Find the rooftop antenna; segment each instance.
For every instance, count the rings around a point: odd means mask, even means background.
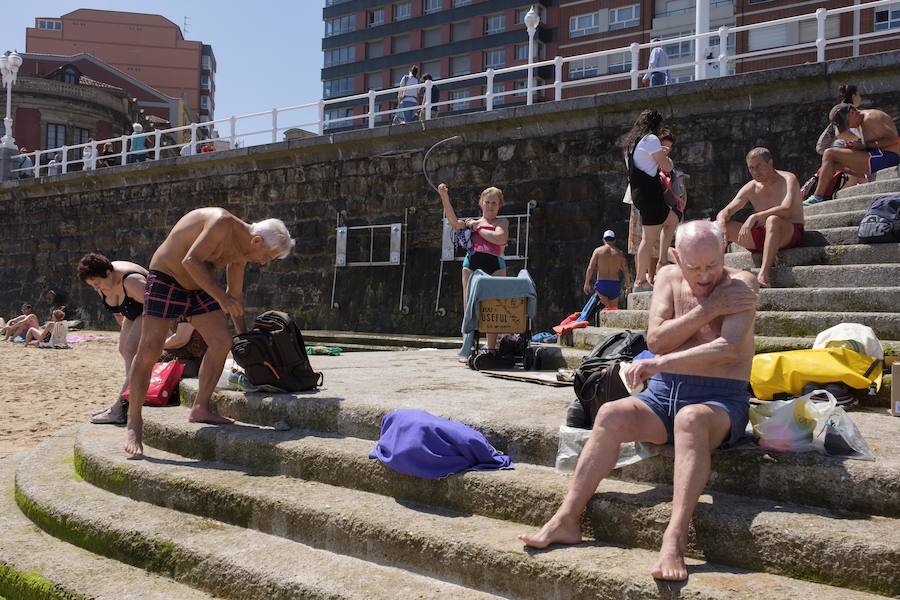
[[[189,16],[185,16],[184,15],[183,20],[182,32],[184,36],[188,33],[190,26],[190,22],[191,18]]]

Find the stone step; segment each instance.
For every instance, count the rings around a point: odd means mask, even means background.
[[[891,167],[893,168],[884,169],[876,173],[873,177],[874,181],[889,181],[896,180],[900,179],[900,167]],[[900,187],[900,184],[897,185]]]
[[[400,597],[431,598],[490,598],[494,596],[399,569],[336,554],[276,536],[133,500],[100,489],[77,478],[71,463],[75,432],[69,429],[69,434],[45,441],[23,456],[16,469],[16,492],[19,505],[31,520],[57,537],[147,570],[162,573],[219,597],[239,599],[306,598],[377,598],[392,599]],[[229,505],[236,512],[241,512],[241,506]]]
[[[872,328],[879,339],[900,340],[900,313],[813,311],[794,312],[788,311],[761,311],[756,313],[755,334],[764,336],[805,337],[814,337],[821,331],[843,322],[861,323]],[[619,310],[600,312],[598,325],[602,327],[643,330],[647,328],[648,315],[646,311]]]
[[[138,597],[148,600],[191,600],[212,599],[211,595],[137,568],[103,557],[57,539],[39,529],[21,512],[16,504],[14,490],[15,460],[7,459],[0,462],[0,529],[3,533],[0,537],[0,596],[10,600],[30,598],[90,598],[98,600],[118,600]]]
[[[430,364],[427,394],[406,385],[407,376],[422,373],[422,364],[398,360],[392,369],[392,376],[367,381],[368,395],[353,391],[353,386],[341,381],[339,370],[324,369],[329,388],[317,394],[245,394],[238,392],[215,392],[211,403],[219,413],[245,423],[272,426],[280,419],[295,429],[318,431],[340,436],[378,440],[382,415],[399,407],[420,409],[469,425],[482,433],[496,448],[509,454],[515,462],[554,466],[558,447],[558,432],[574,394],[571,387],[557,388],[491,378],[454,364]],[[774,461],[756,447],[713,454],[715,475],[709,489],[887,516],[900,516],[900,440],[895,433],[899,422],[886,415],[854,411],[852,417],[879,461],[872,463],[852,460],[842,464],[817,455],[784,455]],[[618,477],[635,481],[667,482],[669,459],[655,458],[621,469]],[[196,394],[197,380],[183,380],[181,398],[189,406]],[[357,355],[356,378],[364,379],[370,367],[364,364],[373,354]],[[484,403],[484,397],[503,398],[509,402]],[[148,424],[153,413],[172,409],[147,409]],[[452,385],[443,384],[449,374]],[[404,358],[408,353],[391,353]]]
[[[554,593],[569,597],[589,591],[578,587],[578,581],[599,597],[610,597],[612,581],[599,582],[592,573],[616,571],[613,564],[598,564],[578,575],[560,567],[595,556],[601,544],[542,553],[540,561],[524,552],[514,536],[547,521],[563,498],[568,478],[547,468],[518,465],[516,471],[472,473],[435,482],[400,475],[367,458],[371,443],[363,440],[306,437],[287,441],[284,436],[258,430],[241,437],[245,445],[253,436],[258,447],[280,448],[286,461],[302,474],[303,479],[260,475],[256,470],[231,469],[224,462],[205,462],[156,449],[148,452],[149,461],[129,461],[118,451],[119,435],[82,428],[76,448],[78,471],[85,480],[118,494],[268,533],[278,533],[296,541],[365,560],[380,560],[439,578],[458,577],[465,584],[480,588],[488,581],[499,594],[543,599]],[[900,574],[895,567],[900,555],[900,523],[885,517],[834,515],[825,510],[719,495],[702,503],[694,519],[696,536],[690,554],[742,568],[888,594],[900,593]],[[614,481],[603,485],[587,516],[590,531],[605,542],[658,547],[664,524],[670,514],[671,489]],[[621,583],[650,579],[637,568],[647,553],[628,549],[637,562]],[[831,554],[856,556],[856,560],[837,565],[821,557]],[[770,576],[753,575],[776,585],[809,585]],[[704,584],[692,576],[687,592],[705,595]],[[452,488],[459,504],[448,508],[445,498]],[[731,589],[732,597],[746,597],[750,589]],[[219,449],[229,443],[221,434],[215,438]],[[782,550],[789,547],[795,550],[786,558]],[[525,515],[528,527],[506,519],[521,521]],[[228,458],[246,454],[232,450]],[[282,471],[284,463],[268,471]]]
[[[863,194],[844,197],[840,197],[814,205],[804,207],[803,210],[805,217],[849,211],[864,211],[868,209],[872,202],[881,194],[861,193]]]
[[[838,246],[859,244],[858,226],[830,228],[812,230],[805,230],[804,235],[803,246]]]
[[[847,245],[833,245],[800,247],[783,250],[778,253],[775,264],[782,267],[813,265],[863,265],[900,263],[900,243],[866,244],[854,243]],[[761,265],[762,254],[754,254],[748,251],[728,252],[725,256],[725,266],[741,269],[752,269]]]
[[[805,229],[813,231],[821,229],[848,227],[857,227],[862,219],[865,215],[866,209],[853,210],[820,214],[813,214],[805,217]]]
[[[894,263],[885,264],[827,265],[814,265],[773,268],[771,281],[773,286],[777,288],[850,288],[891,286],[896,282],[900,281],[900,264]],[[759,270],[753,269],[754,273]]]
[[[311,330],[302,332],[306,345],[316,345],[347,346],[353,349],[368,349],[372,347],[423,348],[436,348],[447,349],[460,347],[462,339],[461,337],[446,337],[406,334],[392,334],[368,332],[334,331],[328,330]]]
[[[758,306],[758,311],[813,311],[826,307],[832,310],[862,312],[897,312],[900,308],[900,287],[873,287],[865,288],[765,288],[760,290]],[[649,310],[652,291],[631,293],[628,298],[628,310]]]
[[[860,184],[837,192],[835,199],[841,200],[855,197],[876,195],[875,196],[897,193],[900,193],[900,181],[892,178],[887,180],[878,180],[864,184]]]

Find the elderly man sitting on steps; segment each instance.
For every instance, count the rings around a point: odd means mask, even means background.
[[[555,515],[536,533],[518,536],[529,547],[543,548],[553,543],[575,544],[582,541],[581,515],[602,479],[608,476],[616,462],[620,444],[633,441],[675,445],[672,515],[662,540],[659,560],[650,573],[657,579],[682,580],[688,578],[684,560],[690,520],[710,472],[710,457],[713,449],[735,443],[744,433],[748,417],[749,403],[748,384],[754,347],[753,331],[759,283],[750,273],[724,267],[725,240],[721,228],[709,221],[691,221],[678,227],[674,255],[677,265],[667,265],[659,271],[651,302],[647,344],[656,357],[635,361],[625,374],[631,388],[638,388],[649,378],[648,387],[636,395],[602,405],[589,439],[581,455],[566,497]]]

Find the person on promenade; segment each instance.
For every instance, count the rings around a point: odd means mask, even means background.
[[[649,81],[651,87],[659,86],[668,84],[671,78],[671,72],[669,68],[668,56],[665,50],[661,45],[657,45],[651,51],[648,64],[648,72],[644,74],[642,80],[645,82]],[[662,38],[656,37],[651,40],[652,43],[660,43]]]
[[[663,117],[657,110],[643,110],[624,139],[625,162],[628,168],[630,197],[634,206],[640,212],[642,237],[636,258],[635,291],[651,289],[650,262],[654,243],[657,239],[661,250],[669,247],[679,218],[665,202],[663,185],[659,177],[659,171],[671,172],[674,166],[668,155],[668,148],[663,146],[658,136],[662,127]],[[660,256],[660,262],[665,264],[664,257]]]
[[[430,100],[431,106],[430,105],[431,114],[429,118],[434,118],[437,116],[439,107],[437,105],[440,101],[440,90],[438,85],[433,84],[431,88]],[[426,119],[425,106],[425,96],[427,88],[422,86],[419,93],[419,103],[422,107],[420,110],[420,119],[425,122]],[[432,75],[428,73],[425,73],[422,78],[422,83],[429,81],[433,81]]]
[[[616,245],[616,236],[614,231],[606,230],[603,235],[604,244],[593,251],[585,276],[583,290],[586,295],[596,294],[599,300],[605,307],[618,308],[618,303],[622,290],[622,281],[624,277],[626,295],[630,284],[630,275],[628,263],[625,255]]]
[[[508,240],[509,219],[497,216],[504,202],[502,190],[495,187],[489,187],[482,191],[478,201],[483,216],[476,219],[459,219],[456,215],[450,200],[448,188],[444,182],[438,186],[438,191],[449,226],[455,231],[471,230],[471,249],[467,253],[462,266],[462,280],[463,312],[468,304],[468,283],[473,272],[479,269],[488,274],[497,277],[507,276],[506,263],[503,257],[504,248]],[[497,334],[488,334],[488,349],[492,351],[497,349]]]
[[[408,74],[403,76],[399,84],[398,99],[398,108],[405,109],[398,113],[401,117],[402,123],[410,123],[414,121],[416,117],[416,112],[415,108],[418,104],[419,88],[415,87],[420,83],[418,78],[419,68],[415,65],[411,65]]]
[[[0,331],[0,335],[4,335],[4,341],[8,341],[13,340],[18,337],[24,338],[26,332],[31,328],[39,325],[38,317],[34,313],[32,304],[24,303],[20,306],[22,314],[9,320]]]
[[[96,424],[122,424],[126,423],[125,402],[122,395],[129,384],[129,374],[137,349],[140,338],[145,286],[148,272],[144,267],[129,261],[111,261],[104,255],[97,253],[89,253],[80,259],[76,269],[79,279],[97,292],[102,299],[104,308],[114,316],[120,326],[118,350],[124,361],[125,367],[125,378],[118,397],[108,408],[92,415],[90,422]]]
[[[842,169],[858,177],[868,177],[883,169],[895,167],[900,163],[900,137],[893,119],[885,112],[875,109],[861,110],[849,103],[842,103],[834,106],[830,111],[829,119],[840,134],[857,127],[861,134],[861,141],[845,143],[843,148],[832,147],[823,151],[820,172],[823,176],[819,178],[814,194],[804,201],[804,206],[824,202],[830,180],[825,174],[833,173],[836,169]]]
[[[804,214],[801,202],[799,182],[793,173],[775,169],[771,152],[767,148],[756,147],[747,154],[746,161],[752,179],[740,189],[735,197],[717,216],[716,221],[725,233],[727,241],[737,243],[753,253],[762,253],[762,263],[758,278],[761,287],[771,286],[770,273],[779,250],[800,246],[804,236]],[[755,211],[742,223],[729,220],[749,202]]]
[[[209,405],[212,394],[232,345],[232,337],[225,315],[229,314],[238,333],[245,332],[243,293],[243,276],[247,263],[268,264],[271,260],[285,258],[296,244],[282,221],[273,218],[249,225],[223,208],[208,207],[191,211],[180,219],[151,258],[145,291],[140,341],[130,374],[130,399],[127,418],[125,451],[131,455],[143,454],[141,409],[148,389],[152,368],[162,352],[173,321],[186,315],[208,345],[199,369],[199,389],[189,415],[189,421],[224,425],[233,421],[211,412]],[[215,270],[225,268],[227,286],[224,290],[216,279]]]
[[[146,150],[148,145],[148,140],[146,135],[139,135],[143,133],[143,126],[139,123],[134,123],[132,135],[138,137],[132,137],[130,142],[131,148],[130,147],[131,152],[128,156],[127,161],[129,163],[143,162],[147,160],[148,154]]]
[[[758,286],[751,273],[724,267],[725,240],[717,225],[707,221],[690,221],[677,228],[674,256],[677,265],[668,265],[659,271],[651,302],[647,344],[656,357],[634,361],[625,373],[630,387],[637,388],[648,379],[647,389],[633,396],[604,404],[597,415],[590,437],[580,456],[565,499],[555,514],[538,532],[518,536],[528,546],[541,549],[553,543],[574,544],[582,542],[581,516],[601,480],[610,474],[618,458],[620,443],[635,441],[675,445],[672,515],[663,536],[659,560],[650,572],[655,579],[684,580],[688,575],[684,560],[690,522],[701,493],[709,477],[711,450],[736,443],[743,435],[748,420],[749,402],[748,385],[754,348],[753,335]]]

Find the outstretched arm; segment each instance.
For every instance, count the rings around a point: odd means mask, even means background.
[[[448,188],[445,183],[438,184],[438,192],[441,199],[445,215],[451,228],[454,230],[466,229],[467,223],[457,218],[449,197]]]

